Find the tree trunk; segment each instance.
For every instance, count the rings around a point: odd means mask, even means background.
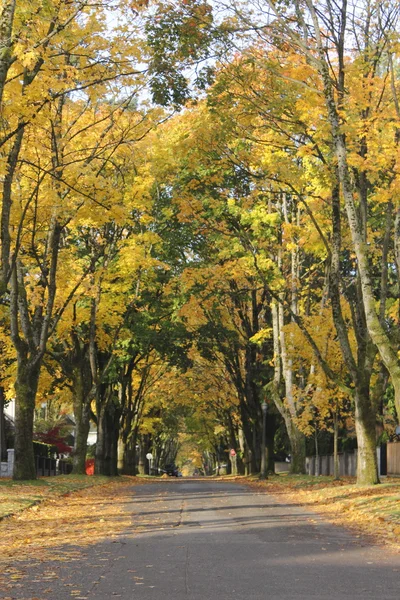
[[[132,436],[125,444],[120,438],[119,443],[119,448],[118,469],[119,473],[129,475],[136,475],[136,437]]]
[[[238,472],[237,469],[237,455],[233,455],[232,457],[231,453],[229,457],[231,468],[230,470],[232,475],[236,476]]]
[[[250,423],[248,406],[245,397],[241,395],[239,398],[239,406],[242,425],[242,428],[239,433],[239,442],[242,452],[243,459],[245,467],[245,474],[248,475],[256,472],[254,465],[252,447],[253,449],[253,432],[252,423]]]
[[[314,434],[315,454],[315,468],[314,475],[317,476],[321,475],[320,470],[319,452],[318,437],[318,426],[316,422],[314,422]]]
[[[337,140],[337,155],[341,160],[342,164],[341,175],[342,184],[349,224],[357,259],[360,276],[361,285],[366,321],[369,333],[373,341],[376,345],[383,361],[390,374],[395,394],[395,404],[398,415],[400,415],[400,364],[397,353],[397,349],[392,344],[387,333],[383,327],[376,309],[376,302],[371,277],[370,269],[368,259],[368,248],[367,243],[363,241],[360,233],[356,210],[354,206],[353,193],[349,182],[350,178],[347,166],[344,143]]]
[[[114,476],[118,475],[118,462],[119,412],[118,406],[113,401],[113,397],[109,398],[103,398],[103,402],[98,402],[98,420],[97,424],[98,428],[98,435],[96,447],[95,474],[109,476]],[[112,394],[112,390],[108,390],[108,394]]]
[[[0,11],[0,106],[2,102],[5,84],[7,77],[7,75],[11,62],[12,31],[15,11],[16,0],[5,0]]]
[[[137,440],[137,431],[135,431],[132,437],[128,458],[125,459],[125,467],[127,470],[127,474],[135,476],[138,474],[138,455],[137,451],[138,447]]]
[[[266,417],[266,437],[267,463],[267,472],[271,473],[275,473],[274,447],[275,434],[277,429],[277,415],[272,413],[270,409]]]
[[[90,400],[88,399],[89,389],[85,384],[82,369],[78,366],[73,372],[72,380],[73,384],[73,407],[76,426],[75,429],[75,438],[74,447],[72,455],[73,461],[73,474],[86,474],[86,463],[87,443],[90,426]]]
[[[273,300],[271,308],[273,331],[274,357],[274,381],[267,387],[278,411],[283,417],[291,448],[291,472],[299,474],[305,473],[305,436],[298,429],[295,424],[295,408],[293,400],[289,406],[292,410],[288,410],[282,400],[280,391],[283,366],[286,365],[285,345],[284,332],[280,335],[280,331],[283,326],[283,309],[278,304]],[[290,373],[286,373],[288,378],[284,377],[285,389],[292,395],[291,384],[292,386],[292,374],[290,369]],[[283,356],[281,351],[282,347],[284,349]]]
[[[260,472],[261,462],[261,445],[263,421],[263,417],[261,409],[260,388],[255,382],[259,379],[257,356],[257,350],[255,344],[247,344],[245,351],[245,379],[242,400],[243,404],[242,417],[247,423],[243,423],[248,448],[251,449],[250,462],[251,473],[256,473]],[[255,322],[252,332],[259,331]],[[258,312],[253,307],[253,313]],[[256,321],[255,314],[252,321]],[[253,305],[255,303],[253,298]]]
[[[356,295],[353,301],[353,323],[357,341],[357,361],[354,357],[348,335],[346,323],[342,314],[340,296],[340,261],[341,233],[339,187],[335,186],[332,195],[332,223],[333,227],[330,290],[333,317],[341,348],[343,358],[346,364],[355,387],[354,399],[355,409],[356,431],[358,446],[357,483],[371,485],[379,482],[377,470],[375,420],[376,422],[376,411],[370,397],[370,382],[372,362],[368,357],[376,352],[372,347],[367,324],[368,320],[361,290],[362,285],[357,287]],[[336,422],[338,417],[336,410]]]
[[[239,427],[238,432],[238,440],[240,451],[240,457],[237,463],[238,469],[238,473],[242,475],[247,474],[247,465],[246,461],[247,459],[246,444],[244,434],[242,427]]]
[[[118,460],[117,464],[119,473],[124,473],[125,457],[126,455],[127,445],[124,441],[120,435],[118,442]]]
[[[290,443],[291,455],[291,466],[290,471],[294,474],[305,474],[305,464],[306,450],[305,443],[306,439],[304,434],[297,428],[292,419],[290,413],[286,409],[276,390],[273,390],[273,386],[269,386],[268,388],[272,393],[272,397],[276,407],[283,418]],[[271,456],[273,456],[273,445],[272,450]]]
[[[75,442],[72,456],[73,460],[73,474],[86,474],[86,465],[87,443],[90,426],[90,405],[86,402],[81,408],[81,413],[79,417],[76,421],[75,436]],[[77,413],[74,407],[75,418]]]
[[[96,442],[95,463],[95,474],[97,475],[104,474],[106,470],[106,466],[107,462],[105,456],[106,447],[105,414],[105,406],[103,402],[97,397],[96,403],[97,423],[97,438]]]
[[[150,450],[150,436],[147,434],[142,434],[140,438],[139,451],[139,463],[138,468],[139,474],[150,474],[150,468],[149,461],[146,457],[146,455]]]
[[[338,410],[338,403],[336,400],[336,405],[335,412],[333,416],[334,422],[334,480],[339,480],[340,476],[339,471],[338,448],[339,419]]]
[[[110,471],[109,475],[114,477],[118,475],[118,452],[119,430],[119,424],[120,412],[119,405],[114,402],[109,406],[108,417],[109,438],[110,450]]]
[[[126,439],[120,434],[118,440],[118,460],[117,464],[118,470],[118,474],[121,474],[135,476],[137,475],[137,466],[136,468],[137,456],[136,448],[137,440],[137,430],[132,430]]]
[[[369,250],[355,202],[355,196],[360,197],[360,190],[353,184],[347,154],[346,138],[341,129],[338,108],[330,72],[330,66],[327,62],[325,48],[318,25],[315,11],[311,3],[307,2],[313,16],[320,59],[320,71],[323,83],[329,122],[331,130],[337,162],[338,175],[342,190],[352,242],[357,259],[357,266],[360,278],[364,310],[368,331],[385,365],[391,376],[395,394],[395,404],[398,415],[400,415],[400,363],[397,352],[397,346],[391,342],[389,336],[381,322],[377,311],[369,257]],[[342,87],[339,91],[344,94],[344,79]]]
[[[257,418],[253,421],[252,426],[252,435],[251,458],[251,473],[259,473],[261,465],[261,436],[257,434],[262,432],[262,416],[260,422],[259,417],[257,414]]]
[[[306,452],[305,437],[291,422],[291,425],[288,429],[288,434],[292,452],[291,457],[290,472],[293,474],[305,474],[305,464]]]
[[[145,456],[146,454],[146,448],[145,448],[143,440],[141,440],[141,442],[139,446],[139,452],[138,469],[138,473],[142,475],[146,474],[146,463],[147,461]]]
[[[373,485],[379,483],[376,443],[375,413],[371,410],[369,394],[363,390],[355,390],[355,424],[358,448],[357,477],[357,484],[362,485]]]
[[[35,403],[40,371],[40,362],[36,361],[33,365],[27,361],[18,357],[17,379],[15,385],[16,396],[15,405],[15,442],[14,467],[13,480],[32,480],[36,479],[36,468],[33,449],[33,423]]]
[[[5,423],[4,406],[5,408],[4,389],[0,385],[0,461],[7,461],[8,456],[7,455],[7,447],[6,438]]]

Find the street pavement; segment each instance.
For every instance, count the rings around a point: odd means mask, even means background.
[[[151,485],[140,485],[132,488],[132,501],[123,508],[132,514],[132,527],[117,538],[84,548],[77,561],[41,565],[4,599],[67,600],[75,599],[102,600],[117,598],[125,600],[342,600],[349,598],[356,600],[400,600],[400,555],[371,544],[368,540],[328,523],[299,505],[285,504],[282,500],[235,483],[183,478],[176,480],[164,480]],[[36,570],[57,572],[57,578],[49,589]]]

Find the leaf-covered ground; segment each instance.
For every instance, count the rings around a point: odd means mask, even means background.
[[[122,509],[123,504],[131,499],[131,487],[137,483],[143,484],[143,479],[122,477],[102,485],[98,477],[98,483],[71,493],[72,481],[62,497],[59,488],[57,494],[48,494],[44,501],[5,519],[0,522],[0,573],[5,563],[12,561],[23,561],[33,556],[40,561],[48,559],[67,560],[69,555],[68,546],[74,555],[74,547],[95,544],[98,540],[113,537],[130,524],[129,516]],[[17,485],[25,495],[29,494],[28,489],[35,486],[26,483],[26,490]],[[87,485],[93,484],[93,478],[89,477]],[[61,546],[63,550],[59,553]]]
[[[286,500],[299,504],[323,514],[332,522],[349,527],[361,534],[366,534],[372,536],[374,540],[389,546],[400,552],[400,479],[386,478],[382,484],[374,486],[357,486],[353,477],[334,482],[332,477],[318,477],[287,475],[271,476],[266,482],[253,479],[246,480],[251,486],[276,495],[284,495]]]
[[[51,596],[51,584],[58,579],[57,564],[66,563],[81,565],[85,555],[85,549],[106,540],[113,541],[122,531],[131,526],[131,514],[123,509],[131,501],[133,485],[146,483],[143,479],[130,477],[108,478],[93,477],[79,478],[68,476],[64,478],[47,478],[44,483],[32,482],[2,486],[2,495],[9,490],[17,497],[20,493],[25,502],[34,499],[43,501],[0,521],[0,598],[12,600],[17,589],[25,589],[26,582],[31,580],[35,573],[41,573],[38,577],[49,584],[47,599]],[[71,589],[71,596],[77,598],[81,597],[78,589]]]
[[[139,478],[121,477],[114,480],[98,477],[81,477],[68,476],[49,478],[27,483],[0,482],[0,506],[4,512],[3,504],[20,509],[30,503],[30,507],[0,521],[0,573],[5,563],[25,560],[33,555],[39,560],[53,559],[66,561],[69,554],[74,555],[78,546],[83,547],[103,539],[115,537],[131,524],[129,515],[121,508],[132,499],[132,485],[155,482],[156,478]],[[351,527],[360,533],[366,533],[400,551],[400,479],[387,479],[382,485],[369,487],[358,487],[351,478],[335,482],[329,477],[286,476],[271,476],[265,483],[255,478],[223,478],[219,479],[247,483],[255,488],[276,495],[283,495],[286,501],[300,504],[317,511],[335,523]]]
[[[102,476],[70,475],[65,476],[59,476],[42,478],[32,481],[26,481],[20,482],[7,479],[0,479],[0,519],[30,507],[39,503],[46,499],[50,499],[93,486],[103,485],[110,482],[110,478]]]

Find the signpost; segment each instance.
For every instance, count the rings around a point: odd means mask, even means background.
[[[150,452],[146,454],[146,458],[148,459],[149,463],[149,475],[151,475],[152,468],[152,464],[153,456]]]
[[[232,475],[237,475],[237,454],[235,450],[236,449],[231,448],[229,454],[230,454],[231,468]]]

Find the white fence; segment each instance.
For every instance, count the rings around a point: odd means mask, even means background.
[[[66,475],[71,473],[72,469],[72,465],[69,461],[43,457],[35,456],[36,472],[38,476],[47,476]],[[8,449],[8,462],[0,462],[0,477],[13,477],[14,461],[14,449]]]
[[[7,450],[8,456],[8,461],[6,462],[1,462],[0,465],[0,477],[12,477],[14,465],[14,449],[9,449]]]

